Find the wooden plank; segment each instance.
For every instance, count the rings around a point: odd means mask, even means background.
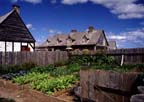
[[[80,73],[80,82],[81,90],[81,94],[83,98],[87,98],[88,99],[89,98],[88,91],[89,91],[88,88],[89,90],[88,86],[88,82],[89,84],[88,79],[88,70],[81,70]]]
[[[89,80],[88,84],[89,82],[88,86],[89,94],[88,92],[89,96],[89,99],[95,101],[96,98],[95,93],[94,84],[95,86],[95,71],[93,70],[89,70],[88,77],[88,82]]]

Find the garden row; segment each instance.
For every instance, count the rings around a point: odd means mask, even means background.
[[[49,95],[61,90],[67,89],[69,88],[79,80],[79,77],[77,73],[74,73],[78,71],[79,71],[80,67],[79,68],[78,64],[69,64],[71,65],[59,67],[55,68],[55,67],[51,65],[46,67],[37,67],[33,68],[30,70],[24,75],[16,76],[12,78],[12,81],[16,83],[18,83],[22,85],[27,84],[31,86],[31,88],[41,91],[44,93],[48,94]]]

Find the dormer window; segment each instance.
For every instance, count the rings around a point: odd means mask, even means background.
[[[106,44],[106,40],[104,38],[103,40],[103,46],[107,45]]]
[[[47,42],[50,43],[50,41],[51,40],[47,39]]]
[[[57,44],[59,44],[63,41],[61,39],[57,38]]]
[[[89,40],[85,35],[82,39],[82,43],[84,44],[88,43]]]
[[[67,41],[67,45],[71,45],[72,43],[72,39],[68,38]]]
[[[67,45],[71,45],[75,40],[73,39],[69,36],[67,40]]]

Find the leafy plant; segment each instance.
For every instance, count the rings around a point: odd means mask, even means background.
[[[48,79],[50,80],[45,79],[43,80],[39,80],[31,83],[32,88],[39,90],[50,95],[51,94],[54,92],[58,91],[59,90],[70,88],[72,84],[74,84],[78,79],[76,76],[72,75],[66,75],[68,76],[64,76]]]
[[[20,76],[13,78],[13,81],[20,84],[25,84],[33,82],[38,80],[42,80],[46,78],[46,79],[50,78],[50,75],[48,74],[43,73],[39,73],[31,72],[33,73],[28,73],[28,74],[24,76]]]

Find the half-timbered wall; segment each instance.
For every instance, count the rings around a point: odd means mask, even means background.
[[[32,53],[34,51],[33,46],[34,48],[34,44],[32,43],[18,42],[8,42],[0,41],[0,52],[18,52],[22,51],[21,48],[22,50],[22,46],[26,46],[31,49],[30,50]]]

